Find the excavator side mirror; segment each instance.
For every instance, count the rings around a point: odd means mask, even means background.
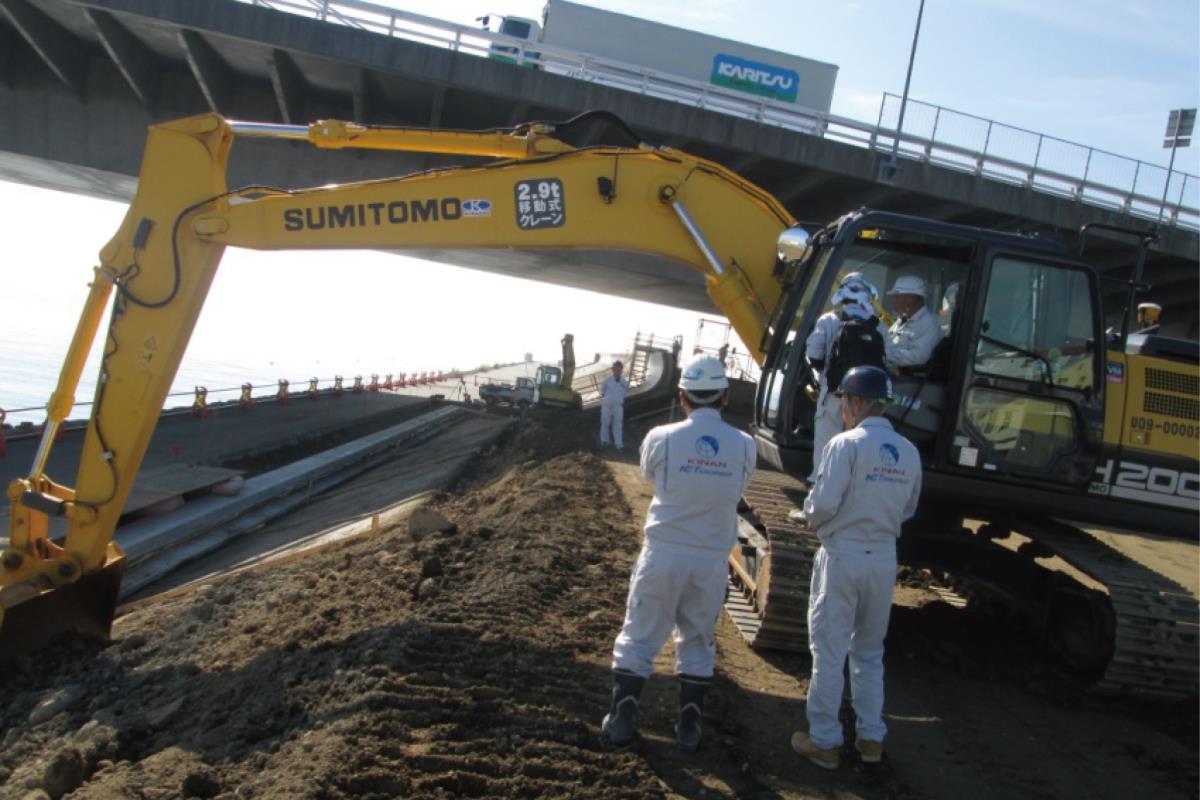
[[[778,239],[777,246],[778,256],[781,261],[787,264],[798,264],[805,260],[811,252],[811,235],[803,228],[797,226],[788,229],[781,233]]]

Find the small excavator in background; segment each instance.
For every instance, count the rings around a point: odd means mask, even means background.
[[[920,509],[901,537],[900,560],[1002,596],[1042,625],[1048,641],[1107,689],[1176,696],[1195,694],[1200,673],[1196,601],[1178,586],[1116,552],[1086,529],[1114,525],[1195,541],[1200,510],[1200,354],[1195,343],[1154,336],[1130,337],[1138,282],[1132,280],[1117,342],[1109,344],[1100,274],[1078,253],[1041,239],[860,208],[812,232],[801,227],[777,198],[722,166],[674,149],[647,144],[612,115],[597,111],[562,123],[527,123],[511,129],[476,132],[377,127],[327,120],[305,126],[231,122],[211,113],[150,127],[137,191],[121,227],[101,252],[87,300],[48,409],[47,423],[30,473],[8,486],[10,543],[0,556],[0,655],[11,654],[65,628],[109,632],[124,556],[113,534],[225,247],[268,249],[490,250],[494,253],[557,255],[574,270],[610,268],[587,257],[599,251],[632,254],[670,276],[692,269],[762,370],[753,414],[761,468],[747,490],[743,538],[730,555],[730,615],[752,646],[795,649],[807,647],[805,608],[816,533],[787,519],[807,489],[799,479],[811,466],[813,402],[805,393],[804,343],[846,273],[861,272],[877,287],[909,274],[924,279],[945,335],[926,369],[900,378],[887,417],[921,452],[925,477]],[[229,151],[238,136],[305,142],[315,147],[402,150],[498,159],[478,166],[306,189],[225,186]],[[73,489],[46,475],[48,454],[70,409],[88,351],[114,292],[97,390]],[[563,368],[537,376],[541,395],[572,405],[573,342],[563,337]],[[1088,587],[1055,566],[1055,555],[1105,588]],[[50,537],[49,518],[66,518],[65,538]]]
[[[572,333],[565,333],[560,343],[562,354],[561,368],[548,365],[540,365],[535,374],[534,382],[535,386],[534,397],[535,404],[547,407],[557,407],[573,409],[582,409],[582,396],[572,388],[575,370],[575,359]]]

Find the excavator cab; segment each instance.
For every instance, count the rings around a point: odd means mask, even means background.
[[[582,405],[580,395],[563,383],[563,372],[559,367],[544,365],[538,367],[535,377],[535,404],[548,407],[581,408]]]
[[[932,485],[977,503],[981,492],[1001,502],[1012,493],[1008,481],[1084,487],[1092,477],[1100,454],[1104,419],[1104,342],[1097,275],[1055,243],[881,212],[859,211],[817,232],[799,258],[786,263],[787,286],[763,339],[766,358],[756,409],[759,446],[764,459],[793,474],[809,474],[815,400],[802,390],[818,381],[805,355],[805,342],[820,316],[832,310],[831,299],[841,277],[857,271],[882,294],[903,276],[919,277],[927,288],[924,306],[936,316],[942,337],[927,363],[894,371],[894,398],[886,413],[897,429],[919,447]]]

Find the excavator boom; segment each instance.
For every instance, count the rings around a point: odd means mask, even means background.
[[[716,307],[724,313],[757,359],[768,316],[782,293],[776,268],[776,238],[795,221],[772,196],[720,166],[673,150],[630,143],[577,147],[555,137],[556,127],[540,124],[480,133],[368,127],[331,120],[298,127],[233,122],[210,113],[149,128],[137,192],[118,232],[100,253],[100,266],[48,410],[48,425],[29,475],[10,484],[10,545],[0,557],[0,654],[17,652],[4,642],[10,631],[35,630],[46,636],[61,628],[107,632],[123,557],[112,536],[226,245],[257,249],[522,250],[570,254],[581,249],[634,252],[695,270]],[[323,148],[358,147],[498,157],[487,165],[313,189],[226,188],[226,164],[238,135],[306,141]],[[44,473],[55,432],[71,409],[80,374],[111,294],[113,303],[97,390],[74,487],[61,486]],[[72,620],[62,609],[63,588],[83,578],[103,583],[101,619]],[[50,517],[66,518],[65,537],[51,536]],[[32,622],[22,617],[45,605],[53,617]]]

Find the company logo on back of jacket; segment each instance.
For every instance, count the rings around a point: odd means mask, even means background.
[[[713,458],[718,455],[720,448],[718,440],[714,437],[706,435],[700,437],[696,442],[695,447],[697,454],[704,458]]]
[[[695,440],[694,447],[695,456],[688,456],[679,467],[679,472],[683,474],[718,477],[729,477],[733,475],[728,462],[717,457],[720,451],[720,443],[716,437],[707,434],[699,437]]]
[[[910,483],[911,479],[907,477],[907,470],[899,465],[900,459],[899,449],[890,443],[883,443],[879,450],[880,465],[872,468],[869,474],[864,477],[867,482]]]

